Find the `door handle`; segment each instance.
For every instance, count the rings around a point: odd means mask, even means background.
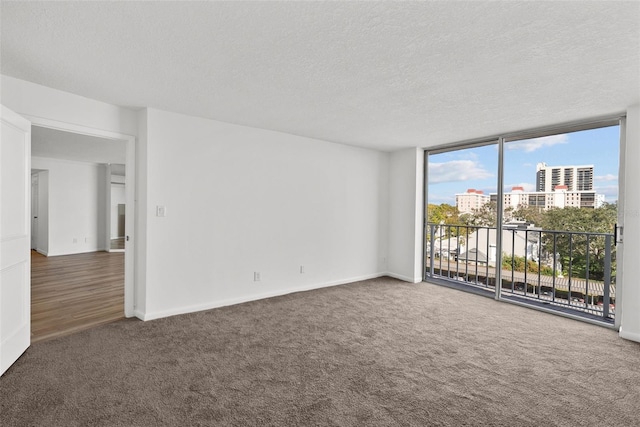
[[[619,243],[623,243],[623,226],[616,224],[615,223],[614,228],[614,245]]]

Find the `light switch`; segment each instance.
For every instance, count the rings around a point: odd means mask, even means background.
[[[166,215],[166,208],[167,207],[158,205],[156,209],[156,216],[159,217],[165,217]]]

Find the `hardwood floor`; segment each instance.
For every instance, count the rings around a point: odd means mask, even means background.
[[[111,239],[110,244],[110,249],[125,249],[125,242],[124,237],[121,238]]]
[[[119,319],[124,318],[124,253],[98,252],[64,256],[46,257],[32,250],[31,283],[31,341],[35,342],[75,332]]]

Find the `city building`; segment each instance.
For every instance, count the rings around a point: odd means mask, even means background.
[[[490,201],[490,196],[483,193],[483,191],[474,189],[469,189],[464,193],[456,194],[456,207],[460,213],[472,213],[474,209],[478,209]]]
[[[570,191],[566,185],[557,185],[553,191],[544,191],[528,192],[524,191],[523,187],[518,186],[512,187],[511,192],[507,192],[503,194],[503,209],[511,208],[516,209],[521,206],[525,207],[530,206],[537,207],[542,210],[557,208],[575,207],[582,208],[598,208],[602,206],[605,201],[604,195],[591,191]],[[498,198],[497,193],[490,193],[490,202],[497,202]]]
[[[557,186],[564,185],[568,191],[592,191],[593,187],[594,165],[582,165],[578,166],[574,165],[566,166],[548,166],[545,162],[537,163],[536,182],[536,192],[552,192]]]

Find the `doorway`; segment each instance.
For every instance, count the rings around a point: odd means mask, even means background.
[[[122,205],[127,205],[125,178],[128,159],[127,139],[107,138],[33,124],[32,129],[32,190],[37,194],[32,199],[32,221],[35,237],[32,242],[32,342],[78,331],[125,317],[127,313],[125,301],[125,281],[127,267],[126,252],[133,249],[123,244],[121,249],[111,252],[111,190],[112,182],[111,165],[122,165]]]

